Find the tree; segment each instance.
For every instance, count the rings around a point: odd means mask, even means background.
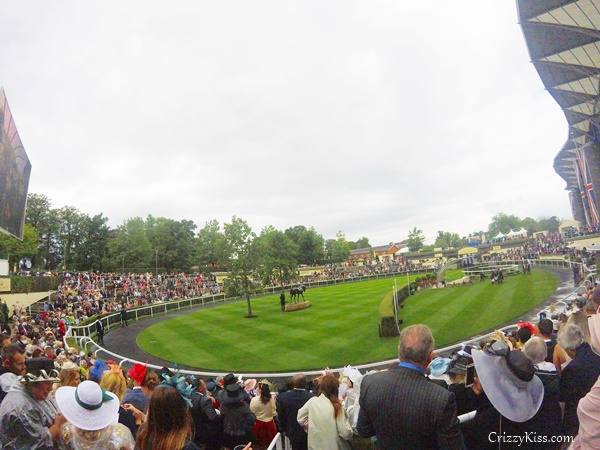
[[[208,267],[214,269],[220,261],[224,259],[223,254],[225,247],[225,239],[219,223],[216,219],[205,223],[205,226],[198,232],[196,240],[195,258],[199,266],[202,268]]]
[[[492,238],[501,232],[504,234],[506,234],[512,230],[521,228],[522,220],[518,216],[514,215],[510,215],[503,213],[499,213],[492,217],[492,221],[488,228],[488,235]]]
[[[285,234],[298,246],[297,259],[297,263],[300,264],[313,265],[321,263],[324,259],[324,240],[323,236],[317,233],[314,228],[307,229],[305,226],[296,226],[285,230]]]
[[[26,222],[34,227],[38,233],[38,251],[33,256],[32,260],[34,267],[43,267],[47,269],[52,269],[58,266],[62,258],[63,253],[60,247],[59,236],[59,218],[56,210],[52,209],[51,202],[47,196],[39,194],[32,193],[28,195],[26,214]]]
[[[154,265],[164,267],[167,271],[178,270],[188,271],[191,267],[195,250],[195,230],[196,226],[192,221],[186,220],[177,221],[169,218],[161,217],[156,218],[150,215],[146,220],[146,233],[151,244],[153,252]]]
[[[328,260],[332,263],[339,263],[347,260],[350,254],[351,248],[351,244],[345,239],[345,235],[342,231],[338,231],[335,240],[331,239],[326,242],[326,251]]]
[[[415,227],[410,231],[409,231],[407,243],[408,248],[412,252],[419,251],[423,247],[425,239],[422,230],[418,229]]]
[[[352,248],[353,249],[359,249],[372,247],[371,246],[368,238],[363,236],[355,242],[351,242]]]
[[[37,253],[38,247],[38,234],[36,229],[30,224],[26,223],[24,226],[22,241],[12,236],[0,232],[0,257],[5,258],[9,260],[9,265],[13,266],[19,262],[22,257],[32,257]]]
[[[248,312],[247,317],[253,317],[250,295],[253,285],[252,280],[259,264],[259,256],[257,252],[257,247],[253,245],[255,234],[247,222],[240,218],[233,216],[231,223],[224,224],[224,228],[225,250],[222,255],[222,259],[221,263],[228,269],[228,283],[234,291],[240,289],[242,294],[246,299]]]
[[[62,261],[64,271],[68,268],[76,270],[74,255],[81,244],[83,236],[82,228],[86,216],[82,214],[74,207],[67,206],[57,210],[58,226],[58,245],[63,251],[63,256]]]
[[[146,269],[150,266],[154,256],[152,245],[146,233],[146,226],[144,220],[139,217],[129,219],[118,227],[108,242],[108,247],[110,258],[110,265],[113,270],[129,268]]]
[[[35,228],[39,230],[46,224],[51,208],[51,202],[47,196],[42,194],[30,193],[27,198],[26,219],[26,223],[30,224]]]
[[[540,231],[558,232],[561,221],[558,217],[554,216],[549,217],[551,218],[543,218],[539,220],[540,226]]]
[[[438,233],[433,247],[446,248],[456,248],[461,247],[465,245],[465,240],[460,237],[457,233],[438,231]]]
[[[83,214],[80,226],[81,235],[78,246],[73,251],[73,258],[75,266],[78,270],[97,270],[106,269],[104,266],[108,248],[109,227],[107,226],[108,218],[102,214],[98,214],[91,217]]]
[[[542,224],[536,220],[530,217],[525,217],[527,218],[522,219],[520,224],[520,228],[525,228],[530,236],[533,233],[538,231],[542,231]]]
[[[289,283],[295,277],[297,268],[298,246],[287,234],[270,226],[264,229],[261,233],[255,240],[256,251],[260,257],[259,272],[264,283],[276,282],[282,285]]]

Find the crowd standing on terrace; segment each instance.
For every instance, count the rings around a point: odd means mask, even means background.
[[[39,340],[51,346],[55,351],[32,356],[29,338],[1,336],[2,366],[0,373],[0,443],[3,449],[141,449],[170,450],[266,448],[279,431],[288,437],[294,450],[397,449],[488,449],[507,448],[544,449],[599,449],[600,443],[600,289],[580,288],[579,295],[568,307],[569,316],[541,317],[537,323],[519,322],[517,331],[508,334],[497,331],[492,336],[449,355],[435,355],[435,339],[426,325],[404,327],[399,338],[398,360],[386,369],[363,373],[349,366],[337,375],[327,369],[321,375],[310,380],[302,374],[295,375],[285,386],[276,386],[270,380],[243,379],[231,373],[221,377],[205,379],[181,375],[165,368],[158,372],[138,363],[126,370],[111,360],[105,361],[58,343],[49,333]],[[459,414],[474,414],[472,420],[460,423]]]
[[[541,317],[537,323],[519,323],[518,331],[508,334],[500,333],[451,355],[434,355],[435,337],[425,325],[404,327],[399,340],[398,362],[386,369],[364,374],[349,366],[337,375],[326,369],[321,376],[310,380],[302,374],[295,375],[286,386],[276,386],[268,380],[241,379],[233,374],[211,379],[185,378],[165,368],[156,372],[139,363],[126,370],[114,362],[94,358],[93,354],[66,347],[62,339],[68,327],[94,315],[140,305],[220,292],[215,280],[197,275],[174,274],[165,276],[82,273],[65,275],[56,296],[39,311],[30,315],[17,303],[5,334],[0,335],[1,357],[0,380],[0,444],[2,449],[207,449],[265,449],[278,431],[289,437],[293,449],[485,449],[506,448],[587,449],[600,448],[600,292],[600,288],[582,287],[566,313],[556,317]],[[530,242],[510,256],[561,254],[562,241]],[[342,266],[317,275],[336,279],[351,272]],[[457,416],[475,410],[473,419],[461,424]],[[375,270],[398,271],[390,264],[381,263]],[[567,250],[571,258],[585,257],[585,252],[573,253]]]

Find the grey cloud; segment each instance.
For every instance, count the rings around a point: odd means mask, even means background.
[[[227,220],[234,214],[246,218],[257,230],[268,224],[283,227],[300,224],[312,225],[329,237],[341,228],[353,239],[366,234],[376,243],[402,239],[412,225],[422,227],[430,239],[439,228],[465,233],[485,227],[492,215],[501,210],[529,216],[570,215],[563,181],[552,170],[552,159],[566,137],[566,122],[531,67],[517,20],[514,3],[493,1],[437,2],[341,1],[177,2],[166,7],[163,2],[133,1],[112,5],[102,2],[44,2],[8,0],[0,17],[0,83],[4,86],[33,166],[30,190],[49,194],[57,205],[69,204],[91,213],[103,211],[115,226],[127,217],[150,214],[193,219],[199,225],[212,218]]]

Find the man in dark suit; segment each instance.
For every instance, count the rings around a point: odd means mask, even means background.
[[[98,341],[100,345],[104,345],[103,339],[104,335],[104,327],[101,321],[102,320],[97,320],[96,323],[96,332]]]
[[[387,370],[365,376],[362,381],[359,403],[360,409],[357,426],[358,433],[366,437],[377,436],[378,449],[387,450],[410,449],[441,449],[448,450],[465,448],[456,413],[457,408],[454,394],[430,381],[425,377],[425,371],[432,358],[434,340],[430,329],[424,325],[414,325],[401,330],[399,346],[399,364]]]
[[[560,401],[565,403],[563,423],[566,435],[573,436],[577,435],[579,427],[577,408],[579,402],[590,390],[600,375],[600,358],[586,341],[584,334],[580,327],[574,324],[566,324],[560,331],[558,337],[558,343],[572,359],[562,371],[560,378]]]
[[[285,307],[286,303],[285,294],[283,290],[280,295],[280,304],[282,312],[285,312]]]
[[[192,404],[191,413],[195,430],[194,437],[194,441],[199,447],[203,447],[207,450],[218,450],[221,448],[220,441],[220,432],[221,424],[220,417],[214,408],[211,399],[207,396],[205,380],[199,379],[197,391],[193,392],[191,398]]]
[[[298,424],[297,417],[298,410],[313,396],[311,392],[305,389],[307,385],[306,378],[303,374],[297,374],[292,379],[292,389],[277,396],[277,409],[280,429],[284,431],[291,442],[292,450],[307,450],[307,435],[303,428]]]

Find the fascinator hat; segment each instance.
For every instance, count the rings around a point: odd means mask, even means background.
[[[172,387],[177,391],[188,407],[192,407],[191,395],[194,391],[193,386],[188,383],[185,378],[177,373],[171,376],[167,374],[163,373],[162,376],[163,380],[158,387]]]

